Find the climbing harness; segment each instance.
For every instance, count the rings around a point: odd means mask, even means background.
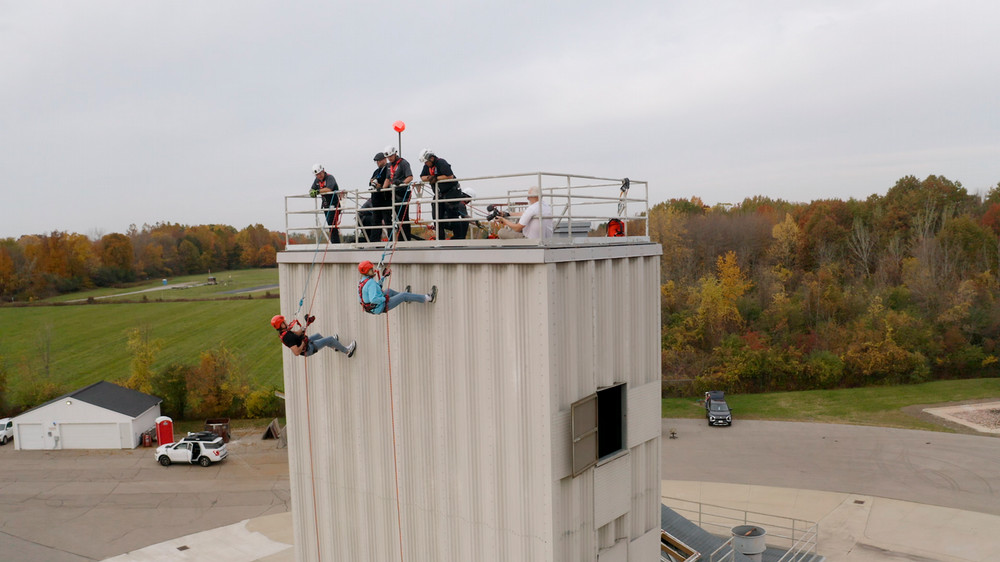
[[[372,280],[372,277],[364,276],[364,278],[359,282],[358,289],[359,298],[362,306],[365,312],[372,314],[376,314],[374,311],[378,304],[365,302],[363,296],[363,289],[366,283]]]

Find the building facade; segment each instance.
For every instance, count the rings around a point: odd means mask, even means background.
[[[358,303],[358,261],[378,261],[382,250],[297,245],[279,254],[281,310],[285,315],[312,313],[318,319],[308,331],[359,342],[353,359],[326,349],[307,359],[284,351],[292,504],[297,560],[394,560],[645,561],[658,559],[660,508],[660,366],[659,245],[642,240],[601,238],[549,243],[473,241],[460,246],[404,244],[393,254],[389,287],[424,292],[438,286],[437,303],[402,305],[387,315],[367,315]]]

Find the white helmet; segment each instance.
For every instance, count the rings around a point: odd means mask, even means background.
[[[396,147],[390,145],[385,148],[384,152],[386,157],[388,157],[394,155],[398,155],[398,151],[397,151]]]
[[[476,198],[477,194],[475,190],[471,188],[463,187],[462,186],[462,191],[470,198]]]
[[[313,166],[313,171],[314,175],[324,171],[324,167],[320,164],[318,163]]]
[[[431,157],[436,155],[433,150],[425,148],[422,151],[420,155],[420,162],[424,163]]]

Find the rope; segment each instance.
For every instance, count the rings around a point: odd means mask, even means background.
[[[321,556],[322,552],[320,547],[318,514],[316,490],[315,479],[315,466],[313,458],[313,452],[311,428],[311,419],[309,393],[309,383],[308,358],[304,357],[305,373],[305,385],[307,437],[309,445],[310,471],[310,477],[312,493],[317,555],[317,559],[321,560]]]
[[[304,300],[308,290],[309,281],[316,264],[316,258],[319,253],[318,247],[314,252],[313,259],[308,272],[302,295],[299,300],[298,307],[292,317],[296,318],[302,310],[304,304]],[[307,314],[311,314],[313,306],[315,301],[316,291],[319,285],[319,279],[322,275],[323,266],[325,263],[330,244],[328,237],[323,253],[323,257],[313,294]]]
[[[393,223],[392,231],[378,263],[376,270],[380,272],[384,265],[391,265],[396,246],[399,240],[398,233],[399,223],[403,210],[408,203],[411,186],[409,184],[403,198],[404,204],[400,205]],[[389,254],[389,263],[385,264],[385,259],[387,254]]]
[[[390,341],[390,332],[389,315],[386,313],[386,340],[389,380],[391,421],[393,448],[393,458],[395,489],[395,495],[397,515],[397,525],[399,537],[400,558],[400,562],[404,562],[403,539],[401,519],[401,512],[399,488],[399,475],[397,453],[397,444],[393,398],[393,383]]]

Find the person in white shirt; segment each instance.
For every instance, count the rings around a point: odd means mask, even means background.
[[[540,201],[540,187],[534,186],[529,189],[528,196],[529,206],[519,215],[512,215],[519,217],[517,223],[504,216],[498,216],[496,221],[504,226],[497,232],[497,236],[502,239],[527,238],[550,238],[553,234],[552,208],[547,204]]]

